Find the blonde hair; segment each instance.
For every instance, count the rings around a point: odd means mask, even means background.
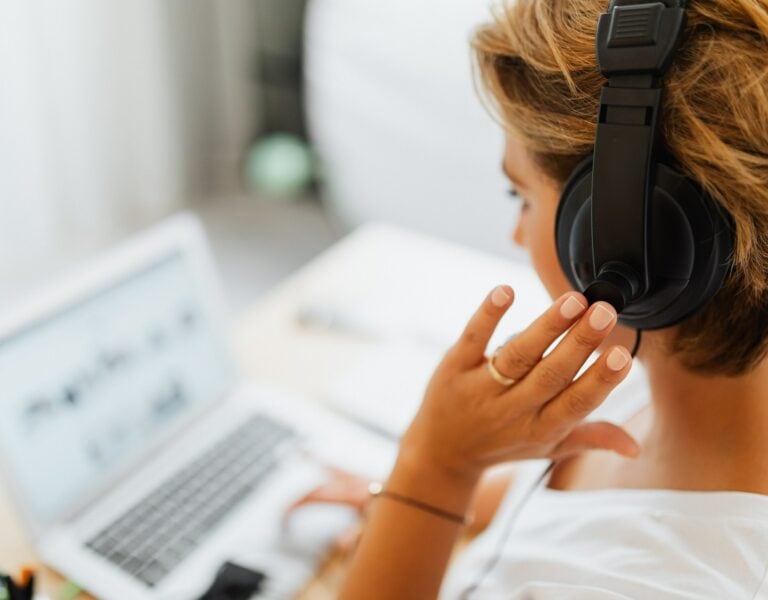
[[[681,168],[730,213],[735,223],[733,266],[720,293],[704,309],[679,325],[669,340],[669,348],[690,370],[736,375],[751,369],[768,354],[768,3],[764,0],[692,0],[688,3],[685,37],[665,78],[661,140]],[[537,166],[561,185],[574,166],[593,150],[599,92],[605,81],[595,65],[595,32],[598,15],[607,9],[608,0],[517,0],[512,4],[495,7],[493,21],[477,30],[473,42],[479,77],[494,109],[507,129],[526,144]]]

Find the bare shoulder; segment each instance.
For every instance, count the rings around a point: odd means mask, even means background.
[[[601,450],[589,450],[559,461],[554,466],[547,484],[548,489],[563,490],[583,490],[622,487],[642,487],[639,483],[640,479],[645,479],[639,475],[639,461],[620,456],[613,452]],[[642,439],[650,423],[650,408],[647,404],[622,425],[636,439]]]
[[[507,491],[514,482],[516,473],[518,469],[517,463],[511,462],[492,469],[484,475],[475,497],[473,508],[473,517],[469,532],[470,534],[477,533],[486,527],[493,518]]]

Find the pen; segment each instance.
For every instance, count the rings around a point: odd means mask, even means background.
[[[32,600],[34,592],[34,570],[30,567],[26,566],[21,569],[20,574],[18,578],[18,582],[8,575],[2,574],[0,577],[4,590],[0,590],[4,592],[3,597],[9,600]]]
[[[19,590],[23,600],[32,600],[34,593],[34,585],[35,577],[34,570],[29,566],[24,566],[21,570],[19,578]]]

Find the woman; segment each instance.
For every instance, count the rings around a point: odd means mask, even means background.
[[[370,502],[365,527],[342,592],[342,598],[435,598],[439,593],[453,548],[472,505],[496,507],[495,488],[480,481],[489,466],[522,459],[553,458],[551,472],[538,461],[521,462],[518,474],[490,528],[452,567],[442,592],[445,598],[768,598],[768,270],[768,4],[763,0],[698,0],[687,6],[686,36],[667,75],[663,112],[665,146],[686,174],[700,184],[733,217],[735,241],[731,269],[720,292],[704,308],[675,327],[645,332],[637,355],[647,373],[651,399],[622,425],[582,422],[629,372],[634,332],[618,325],[614,309],[602,301],[589,306],[582,295],[571,291],[557,259],[553,231],[562,184],[575,165],[592,151],[599,93],[605,81],[595,67],[595,22],[607,6],[606,0],[517,0],[477,32],[474,42],[480,74],[508,134],[503,168],[523,201],[514,240],[526,248],[554,303],[540,318],[499,350],[489,371],[485,350],[496,324],[514,300],[510,286],[493,289],[437,369],[429,385],[421,409],[402,440],[398,459],[381,496]],[[576,374],[595,348],[603,353],[578,379]],[[565,331],[565,338],[542,359],[545,350]]]

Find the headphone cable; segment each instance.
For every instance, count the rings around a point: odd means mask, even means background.
[[[460,600],[470,600],[470,596],[474,594],[494,569],[502,556],[505,545],[510,537],[516,521],[519,514],[527,504],[530,498],[554,467],[555,461],[551,459],[545,470],[538,476],[533,484],[521,498],[511,514],[508,518],[502,531],[495,545],[494,551],[489,559],[483,565],[479,573],[469,585],[463,589],[459,597]]]
[[[631,357],[634,358],[639,350],[641,342],[642,334],[642,330],[637,328],[636,333],[636,338],[634,346],[631,352]]]

